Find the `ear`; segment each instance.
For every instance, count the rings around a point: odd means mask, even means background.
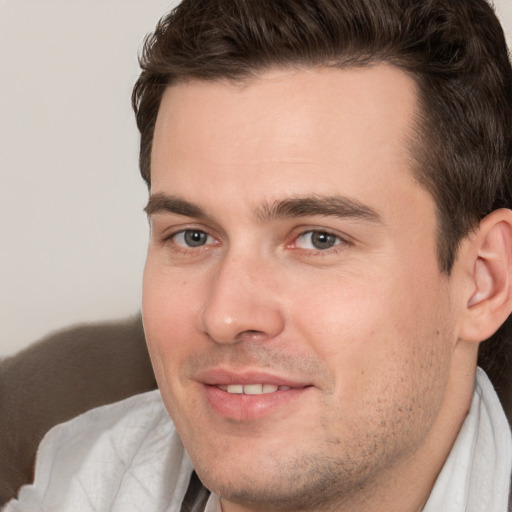
[[[464,252],[466,276],[469,280],[468,292],[465,298],[464,312],[458,338],[472,342],[480,342],[490,337],[497,330],[510,314],[512,310],[512,210],[506,209],[499,209],[486,216],[480,223],[477,229],[471,236]]]

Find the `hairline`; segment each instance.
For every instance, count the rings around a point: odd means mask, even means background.
[[[446,254],[446,248],[443,239],[445,226],[443,224],[440,202],[435,196],[434,192],[428,184],[428,175],[420,154],[427,149],[427,135],[432,135],[432,121],[427,112],[427,104],[424,90],[422,86],[422,76],[408,69],[400,58],[368,56],[358,57],[354,54],[347,54],[345,58],[331,63],[324,63],[319,58],[317,62],[305,63],[298,61],[293,61],[283,64],[272,62],[264,66],[255,67],[245,70],[237,76],[195,76],[191,74],[185,74],[169,78],[166,83],[162,85],[162,91],[153,125],[147,174],[148,189],[151,185],[151,167],[154,133],[164,94],[167,89],[179,85],[197,83],[213,83],[228,84],[240,87],[245,87],[260,79],[264,73],[270,70],[293,70],[298,71],[336,69],[341,70],[366,68],[381,65],[391,66],[411,78],[414,84],[414,111],[411,117],[409,129],[404,140],[410,160],[409,171],[413,180],[432,198],[435,207],[436,225],[436,252],[440,271],[449,276],[461,238],[451,254]]]

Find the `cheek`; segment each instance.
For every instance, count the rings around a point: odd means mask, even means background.
[[[156,375],[159,381],[171,379],[177,375],[181,362],[193,344],[194,338],[192,334],[197,322],[197,317],[200,304],[197,295],[190,284],[183,280],[177,272],[171,272],[159,269],[148,256],[144,273],[142,303],[142,313],[146,340]]]
[[[312,294],[310,285],[294,290],[291,316],[311,347],[320,359],[326,362],[335,376],[337,390],[350,397],[388,386],[400,386],[399,382],[415,382],[418,378],[417,372],[432,371],[433,367],[443,364],[443,358],[449,360],[449,354],[452,326],[446,321],[450,315],[446,292],[436,267],[430,275],[416,272],[405,265],[379,273],[368,273],[364,276],[335,276],[323,282],[320,294]]]
[[[330,432],[338,432],[341,425],[349,439],[361,439],[361,425],[365,425],[377,436],[380,431],[389,444],[401,444],[401,436],[410,438],[412,442],[422,437],[432,423],[442,403],[449,371],[450,353],[450,325],[443,321],[441,313],[444,309],[439,298],[434,294],[426,301],[413,281],[390,283],[383,278],[376,281],[372,279],[366,285],[360,280],[353,284],[346,280],[344,288],[337,285],[325,286],[321,305],[304,293],[301,308],[294,313],[298,326],[312,349],[328,368],[332,384],[327,402],[329,417],[323,420],[332,426]],[[395,440],[389,437],[391,432],[399,432]]]
[[[188,417],[193,415],[184,413],[183,407],[193,410],[198,408],[194,401],[194,393],[190,394],[188,388],[184,387],[181,372],[184,362],[190,354],[190,350],[197,350],[197,335],[193,336],[197,313],[194,306],[197,302],[188,283],[178,278],[178,273],[167,271],[152,265],[152,261],[148,258],[144,272],[142,306],[142,313],[146,340],[157,382],[166,407],[175,424],[183,433],[191,429],[186,425]]]

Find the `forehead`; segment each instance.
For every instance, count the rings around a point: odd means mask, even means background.
[[[366,188],[368,192],[379,182],[381,186],[396,185],[397,173],[406,175],[411,182],[409,141],[414,131],[414,115],[416,107],[416,85],[408,75],[390,65],[377,65],[372,67],[349,69],[274,69],[244,83],[194,81],[177,84],[168,88],[163,96],[155,128],[152,157],[152,192],[172,192],[198,194],[198,182],[206,178],[213,183],[225,182],[230,187],[221,192],[228,194],[235,188],[239,194],[260,187],[266,191],[277,189],[287,180],[297,194],[341,192],[358,197]]]

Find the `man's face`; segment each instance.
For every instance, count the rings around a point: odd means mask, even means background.
[[[203,482],[229,502],[269,504],[270,510],[314,507],[323,502],[333,504],[375,484],[425,451],[436,425],[448,387],[452,350],[457,338],[448,278],[440,273],[436,255],[436,222],[434,200],[413,180],[409,138],[414,136],[415,84],[408,76],[390,66],[351,70],[272,70],[242,85],[225,82],[190,82],[169,87],[164,95],[156,125],[152,157],[152,197],[148,208],[152,229],[144,280],[143,316],[150,353],[164,401]]]

